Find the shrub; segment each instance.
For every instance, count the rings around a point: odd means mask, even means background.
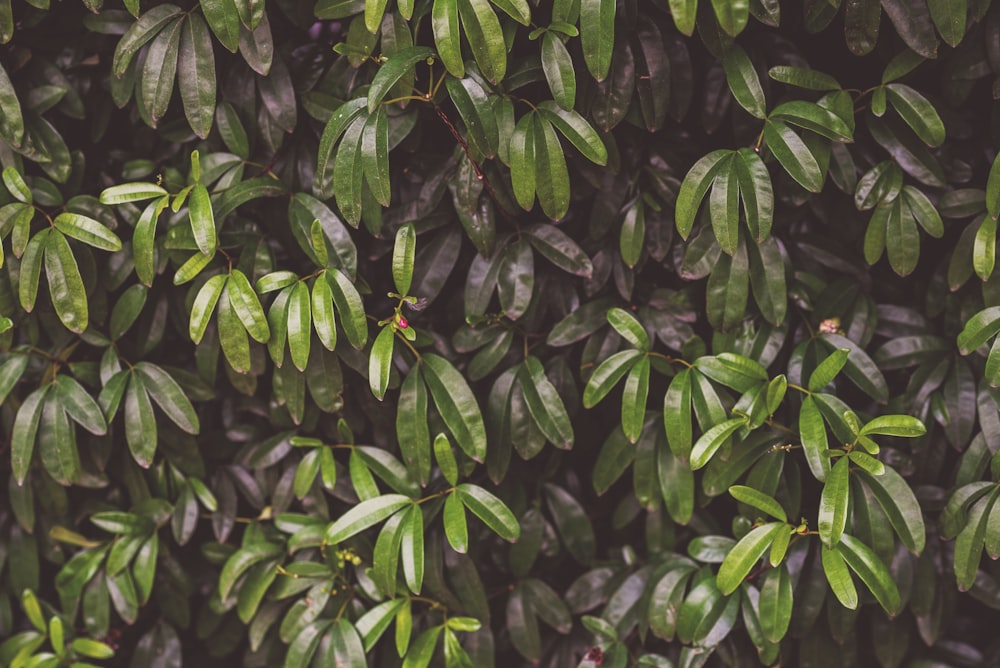
[[[0,566],[0,664],[21,667],[111,665],[458,666],[972,666],[997,664],[1000,542],[1000,275],[995,269],[1000,173],[994,144],[1000,63],[1000,6],[985,0],[553,0],[378,0],[141,2],[0,0],[0,238],[0,419],[4,431]]]

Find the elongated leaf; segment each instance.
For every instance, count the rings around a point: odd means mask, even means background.
[[[493,83],[499,83],[506,75],[507,61],[506,47],[499,20],[487,0],[458,0],[458,11],[466,37],[476,62],[483,76]]]
[[[712,184],[717,174],[729,164],[723,159],[733,155],[733,151],[718,148],[699,159],[686,175],[678,192],[675,213],[675,218],[677,229],[683,239],[687,239],[695,222],[700,205]]]
[[[368,336],[368,328],[363,303],[357,289],[347,276],[340,269],[327,271],[325,274],[332,290],[334,302],[343,328],[351,345],[359,349],[366,343]]]
[[[573,444],[574,436],[571,422],[559,393],[546,376],[541,362],[535,356],[527,356],[518,375],[525,400],[532,417],[547,439],[557,447],[570,450]]]
[[[452,364],[442,357],[432,354],[425,354],[422,361],[423,376],[437,409],[459,447],[469,456],[477,461],[482,461],[486,453],[486,432],[479,406],[474,395],[465,380]]]
[[[711,458],[734,432],[746,423],[746,418],[731,418],[714,426],[704,433],[693,446],[691,454],[691,469],[696,470],[704,467]]]
[[[767,116],[764,92],[755,68],[745,50],[737,44],[732,44],[726,47],[722,62],[725,70],[727,82],[732,93],[737,102],[749,113],[756,118],[763,119]],[[735,0],[735,2],[722,4],[745,4],[745,0]],[[715,2],[716,6],[721,3]]]
[[[859,601],[857,591],[852,577],[839,548],[832,549],[822,546],[821,551],[823,570],[831,589],[841,604],[850,609],[856,609]]]
[[[783,522],[787,522],[787,517],[784,510],[778,502],[773,497],[754,488],[742,485],[734,485],[729,488],[729,494],[738,501],[745,503]]]
[[[598,81],[603,81],[608,74],[614,49],[616,5],[615,0],[580,0],[580,37],[585,63],[592,76]]]
[[[157,445],[157,428],[152,406],[147,390],[141,378],[136,373],[132,373],[125,394],[125,430],[127,443],[135,461],[144,468],[148,468],[152,463]]]
[[[957,344],[961,355],[967,355],[981,346],[1000,331],[1000,307],[989,307],[977,313],[968,320],[957,338]]]
[[[367,103],[369,112],[374,112],[395,84],[406,75],[419,63],[434,56],[434,51],[427,46],[415,46],[403,49],[395,53],[384,63],[380,67],[369,88]],[[366,3],[366,16],[368,11],[368,6],[377,3]],[[376,30],[370,28],[372,33]]]
[[[806,396],[803,400],[799,416],[799,433],[807,463],[812,474],[817,480],[826,481],[829,474],[830,466],[826,452],[828,445],[826,427],[821,413],[812,396]]]
[[[43,406],[50,388],[48,384],[31,392],[22,403],[17,412],[11,436],[11,463],[13,475],[19,486],[24,484],[30,465]]]
[[[635,316],[621,308],[615,307],[608,310],[606,317],[608,321],[616,331],[631,344],[640,350],[646,353],[650,348],[650,341],[645,330]]]
[[[416,233],[411,223],[399,228],[396,235],[392,261],[392,267],[393,279],[397,290],[400,295],[408,295],[412,280],[416,241]]]
[[[550,121],[539,114],[533,114],[534,130],[535,187],[542,210],[550,219],[559,220],[565,216],[569,206],[569,177],[564,153]]]
[[[516,541],[520,535],[520,527],[515,516],[501,500],[483,488],[472,484],[464,483],[457,486],[454,493],[460,496],[463,505],[481,520],[495,533],[505,540],[512,542]]]
[[[419,505],[414,504],[409,509],[403,522],[401,547],[400,551],[404,574],[407,585],[411,592],[419,594],[421,590],[424,576],[424,528],[423,515]]]
[[[716,579],[716,583],[719,589],[724,595],[728,595],[735,591],[761,558],[774,539],[776,532],[785,529],[785,525],[781,523],[768,523],[755,528],[745,535],[728,553],[720,566]]]
[[[328,543],[339,543],[384,520],[413,501],[407,497],[399,494],[386,494],[364,501],[353,507],[341,516],[327,528],[325,536]]]
[[[95,435],[104,435],[107,431],[107,424],[98,404],[90,394],[74,379],[64,374],[58,374],[56,378],[54,395],[65,412],[76,422]]]
[[[358,98],[349,101],[337,108],[326,123],[320,139],[317,165],[313,185],[313,191],[317,196],[325,199],[333,196],[334,169],[335,165],[334,152],[337,143],[346,130],[362,113],[367,108],[366,98]]]
[[[379,107],[376,111],[369,116],[363,128],[360,146],[360,157],[366,181],[377,202],[383,206],[388,206],[391,199],[391,188],[389,180],[389,166],[388,162],[389,140],[389,130],[387,110],[383,107]]]
[[[693,438],[691,418],[692,395],[691,382],[691,373],[690,369],[684,369],[677,374],[671,382],[664,397],[663,417],[665,430],[671,452],[680,460],[686,462],[690,456]]]
[[[184,22],[181,31],[177,67],[177,79],[186,118],[195,134],[204,139],[208,136],[211,129],[216,107],[216,79],[215,62],[210,34],[204,19],[199,14],[190,14]]]
[[[846,457],[841,457],[832,468],[825,481],[820,501],[817,527],[821,538],[824,544],[831,549],[838,544],[846,526],[850,492],[849,464],[850,460]]]
[[[607,150],[604,143],[598,134],[582,115],[571,109],[562,108],[551,102],[546,101],[537,106],[538,111],[544,117],[585,157],[592,162],[599,165],[606,165],[608,158]]]
[[[433,0],[431,16],[431,22],[436,48],[442,63],[451,75],[458,78],[465,77],[464,61],[461,51],[461,36],[459,20],[458,0]]]
[[[556,33],[550,31],[543,34],[542,41],[541,60],[544,73],[554,100],[563,109],[572,110],[575,104],[576,94],[576,79],[570,55],[564,43]]]
[[[385,326],[381,330],[374,341],[369,359],[369,379],[371,391],[377,399],[382,400],[387,389],[392,360],[395,337],[392,326]]]
[[[67,212],[62,212],[53,221],[53,226],[67,236],[76,239],[93,247],[112,252],[121,250],[122,246],[120,238],[104,225],[93,219],[83,215]]]
[[[113,61],[113,72],[116,77],[122,78],[136,53],[141,47],[158,35],[163,28],[182,12],[180,7],[169,3],[155,6],[140,16],[139,20],[132,24],[117,44]]]
[[[148,362],[138,362],[134,368],[135,372],[141,376],[144,385],[150,392],[151,398],[178,427],[189,434],[197,434],[200,429],[200,422],[197,414],[190,400],[181,387],[173,377],[159,366]]]
[[[208,279],[198,292],[191,309],[189,324],[189,335],[193,342],[197,344],[202,340],[213,313],[227,283],[228,277],[222,274],[218,274]]]
[[[642,434],[643,425],[645,421],[646,406],[649,389],[650,359],[648,356],[643,356],[631,367],[624,387],[622,402],[622,428],[629,441],[635,443]]]
[[[900,594],[890,572],[872,549],[853,536],[844,534],[837,548],[847,564],[859,577],[869,589],[886,612],[891,615],[897,614],[900,607]]]
[[[464,506],[459,494],[453,493],[446,496],[443,512],[443,519],[445,534],[450,546],[459,553],[466,553],[469,545],[467,524]]]
[[[945,127],[939,115],[931,103],[921,94],[907,85],[898,83],[891,83],[885,86],[888,99],[894,108],[923,142],[930,146],[938,146],[945,140]]]
[[[56,312],[64,326],[76,333],[81,333],[89,326],[89,309],[87,296],[80,270],[71,248],[64,234],[57,229],[52,229],[45,239],[44,259],[51,300]]]
[[[270,331],[265,313],[257,295],[245,274],[237,268],[230,273],[229,279],[226,283],[226,291],[229,301],[238,317],[252,338],[262,343],[266,343],[270,337]],[[304,291],[308,304],[308,293]]]
[[[592,373],[584,390],[583,401],[584,407],[591,408],[601,401],[629,371],[637,360],[643,353],[638,350],[631,349],[616,353],[601,363]]]
[[[311,322],[312,318],[310,294],[308,287],[305,282],[297,282],[292,289],[288,299],[286,321],[287,340],[292,361],[296,368],[301,371],[305,370],[309,357],[311,338]]]
[[[823,187],[823,174],[816,159],[805,143],[783,121],[769,120],[764,125],[764,138],[771,152],[792,178],[806,189],[813,192],[820,192]]]
[[[870,489],[903,543],[913,554],[920,554],[925,547],[926,532],[920,505],[913,491],[901,476],[893,468],[886,466],[882,475],[873,475],[863,472],[858,474],[865,484]]]

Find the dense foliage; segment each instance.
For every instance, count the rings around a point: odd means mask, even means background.
[[[476,666],[985,666],[1000,663],[1000,485],[1000,272],[995,271],[1000,172],[995,150],[1000,92],[1000,3],[978,0],[288,0],[123,0],[0,0],[0,425],[0,665],[17,667],[80,666]]]

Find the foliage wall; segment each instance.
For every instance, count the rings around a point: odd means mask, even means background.
[[[995,160],[1000,90],[1000,4],[984,0],[318,0],[143,0],[0,0],[0,403],[0,664],[12,666],[507,666],[997,666],[1000,557],[1000,273],[995,272],[1000,166]]]

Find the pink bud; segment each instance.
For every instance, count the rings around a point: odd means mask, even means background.
[[[399,318],[398,316],[398,325],[401,329],[405,329],[408,328],[408,322],[404,317],[400,316]]]

